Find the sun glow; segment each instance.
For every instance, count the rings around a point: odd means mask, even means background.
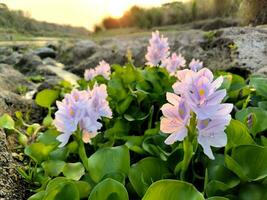
[[[124,12],[129,8],[128,2],[126,1],[118,3],[112,2],[110,0],[108,4],[107,2],[107,9],[106,7],[107,12],[106,14],[112,17],[118,18],[122,16],[123,16]]]

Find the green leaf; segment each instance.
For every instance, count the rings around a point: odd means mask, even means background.
[[[60,143],[56,138],[60,133],[54,129],[50,129],[46,131],[45,132],[40,134],[37,139],[38,142],[48,145],[59,145]]]
[[[79,191],[75,185],[72,181],[62,177],[58,177],[60,178],[52,179],[54,180],[50,181],[45,192],[45,196],[44,196],[43,200],[78,200],[80,199],[79,195]]]
[[[267,97],[267,78],[258,76],[251,76],[250,79],[250,85],[256,89],[256,94],[261,95],[259,96]]]
[[[213,180],[209,182],[206,187],[206,193],[208,197],[214,196],[216,195],[220,195],[227,194],[227,190],[228,191],[233,188],[230,187],[230,186],[221,181]]]
[[[51,176],[49,177],[57,176],[61,173],[65,165],[65,162],[64,161],[56,160],[49,160],[44,162],[43,161],[42,166],[44,170],[46,175]]]
[[[165,136],[157,134],[158,135],[152,135],[146,138],[144,141],[142,146],[145,151],[152,155],[156,157],[160,157],[161,159],[165,161],[167,160],[167,157],[170,153],[166,150],[171,149],[169,145],[168,147],[164,142],[166,138]]]
[[[247,108],[237,112],[235,116],[236,118],[237,119],[247,125],[247,126],[251,132],[255,135],[260,132],[267,130],[267,111],[257,107],[249,107]],[[249,116],[251,118],[251,122],[247,122],[250,120],[248,120]]]
[[[226,151],[227,151],[232,148],[237,146],[249,144],[255,144],[254,140],[253,140],[248,132],[247,128],[244,124],[237,120],[232,119],[226,130],[227,136],[227,140]]]
[[[267,101],[262,101],[258,103],[258,106],[263,109],[266,110],[267,110]]]
[[[129,178],[132,185],[135,190],[140,197],[142,197],[145,193],[149,186],[154,182],[160,180],[169,176],[170,174],[169,170],[167,166],[167,163],[157,158],[150,157],[146,157],[137,163],[132,165],[129,172]]]
[[[228,198],[215,196],[213,197],[211,197],[205,200],[230,200]]]
[[[40,191],[42,192],[39,192],[31,196],[28,200],[43,200],[45,193],[45,191]]]
[[[69,149],[66,147],[61,147],[63,148],[58,148],[54,150],[49,153],[49,159],[54,160],[59,160],[66,161],[67,158],[69,154]]]
[[[258,183],[248,183],[244,185],[239,189],[239,193],[238,198],[240,200],[263,200],[267,199],[267,186],[266,184]]]
[[[76,163],[68,163],[64,166],[63,171],[64,176],[67,178],[74,180],[78,180],[85,174],[85,170],[83,165],[81,164],[83,163],[78,162]]]
[[[0,118],[0,128],[10,129],[11,130],[15,129],[15,123],[11,116],[7,114],[3,114]]]
[[[227,167],[235,173],[243,180],[255,181],[258,180],[265,178],[267,175],[267,147],[263,147],[254,145],[242,145],[244,146],[239,146],[233,149],[232,152],[231,157],[227,156],[225,162],[226,160]]]
[[[142,143],[144,139],[144,136],[123,136],[125,137],[120,138],[126,141],[125,145],[129,148],[129,150],[133,151],[140,154],[145,154],[145,152],[142,148]]]
[[[52,104],[56,101],[59,95],[59,92],[55,90],[48,89],[44,89],[46,90],[43,90],[36,95],[36,99],[35,100],[36,104],[42,107],[49,108],[50,108]]]
[[[125,176],[127,175],[130,167],[130,157],[128,148],[125,146],[119,146],[115,147],[108,147],[100,149],[92,155],[90,157],[88,160],[89,170],[90,175],[93,181],[96,183],[103,179],[104,176],[115,174],[122,174]]]
[[[132,101],[133,101],[133,97],[132,96],[128,96],[127,98],[117,104],[117,110],[119,114],[123,114],[129,107]]]
[[[76,180],[75,185],[77,188],[78,189],[80,198],[87,198],[89,196],[91,189],[92,191],[92,186],[88,183],[84,181],[77,181]]]
[[[35,143],[34,143],[28,146],[24,149],[24,153],[33,159],[36,163],[40,164],[43,161],[48,159],[48,157],[49,153],[56,147],[53,145],[46,145],[42,143],[37,143],[39,142]]]
[[[152,184],[148,189],[145,195],[142,200],[178,200],[176,199],[183,200],[204,200],[204,198],[202,194],[196,190],[196,188],[191,184],[186,182],[175,180],[161,180]]]
[[[119,182],[115,180],[108,178],[107,178],[96,185],[92,191],[90,195],[88,200],[127,200],[129,199],[127,191],[125,187]]]
[[[233,188],[237,186],[240,182],[239,178],[231,171],[225,166],[224,157],[223,155],[219,154],[215,155],[215,160],[209,160],[209,162],[207,168],[208,174],[208,180],[210,180],[206,187],[206,193],[208,197],[221,195],[226,193],[224,192],[226,191]]]

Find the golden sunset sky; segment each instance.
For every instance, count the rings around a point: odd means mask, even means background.
[[[32,18],[39,20],[63,24],[68,24],[76,26],[83,26],[91,30],[95,24],[101,22],[102,19],[107,16],[120,17],[128,9],[132,6],[136,5],[144,7],[159,6],[164,3],[176,1],[174,0],[0,0],[0,3],[4,3],[11,9],[19,9],[28,12]],[[187,1],[185,0],[179,0],[182,1]]]

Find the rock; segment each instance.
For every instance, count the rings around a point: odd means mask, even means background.
[[[10,47],[0,47],[0,55],[4,55],[7,56],[11,55],[13,53],[13,49]]]
[[[171,52],[182,53],[189,63],[193,57],[204,61],[205,66],[213,70],[225,70],[234,72],[246,76],[250,73],[254,73],[267,65],[267,27],[233,27],[231,28],[223,28],[215,31],[207,32],[200,30],[189,30],[177,32],[168,32],[164,35],[169,38]],[[129,48],[132,53],[136,67],[145,64],[145,56],[150,35],[145,36],[135,35],[130,36],[110,39],[105,39],[99,42],[100,46],[95,53],[85,59],[80,59],[78,63],[66,66],[66,69],[83,77],[84,70],[88,68],[94,67],[103,59],[112,64],[116,63],[120,64],[124,64],[126,60],[125,54]]]
[[[244,28],[225,29],[221,37],[224,38],[228,38],[232,40],[237,49],[231,56],[233,60],[234,66],[241,69],[245,69],[253,73],[259,71],[263,67],[267,66],[267,28],[259,28],[248,27]]]
[[[5,59],[1,62],[3,63],[11,65],[13,65],[17,64],[22,57],[23,55],[17,52],[14,52],[10,55],[5,57]]]
[[[239,21],[231,18],[217,18],[213,19],[205,20],[194,22],[192,26],[193,29],[201,29],[205,31],[215,30],[217,29],[229,27],[234,27],[239,26],[237,25],[241,23]]]
[[[0,129],[0,199],[3,200],[22,200],[27,199],[27,195],[28,196],[26,191],[28,187],[26,183],[18,173],[16,169],[17,165],[18,165],[13,159],[7,145],[6,136],[2,129],[1,131]]]
[[[69,42],[65,43],[63,42],[60,46],[58,52],[59,50],[58,57],[59,61],[65,64],[72,65],[78,64],[80,61],[89,57],[98,50],[98,45],[92,41],[88,40],[83,40],[75,43],[71,43]]]
[[[23,55],[23,56],[15,66],[16,69],[23,73],[29,73],[27,74],[34,72],[38,66],[43,64],[41,58],[33,53],[34,52],[29,52]]]
[[[54,65],[54,67],[57,63],[57,61],[52,58],[48,57],[44,59],[43,60],[43,64],[46,65]]]
[[[1,93],[3,90],[7,90],[11,92],[18,93],[19,93],[18,88],[20,86],[24,86],[28,88],[29,90],[33,90],[35,87],[35,85],[27,80],[27,78],[22,74],[18,71],[13,68],[12,66],[4,64],[0,64],[0,85]]]
[[[39,56],[39,57],[43,59],[48,57],[53,58],[57,57],[56,56],[56,53],[54,49],[47,47],[41,47],[43,48],[39,48],[34,51],[35,54]]]

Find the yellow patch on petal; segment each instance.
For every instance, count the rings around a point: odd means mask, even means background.
[[[69,111],[71,116],[74,116],[75,114],[75,113],[71,107],[70,111]]]
[[[199,90],[199,95],[202,96],[204,96],[205,95],[205,91],[202,89]]]
[[[183,109],[179,109],[179,111],[178,111],[180,116],[183,116],[185,114],[185,110]]]

